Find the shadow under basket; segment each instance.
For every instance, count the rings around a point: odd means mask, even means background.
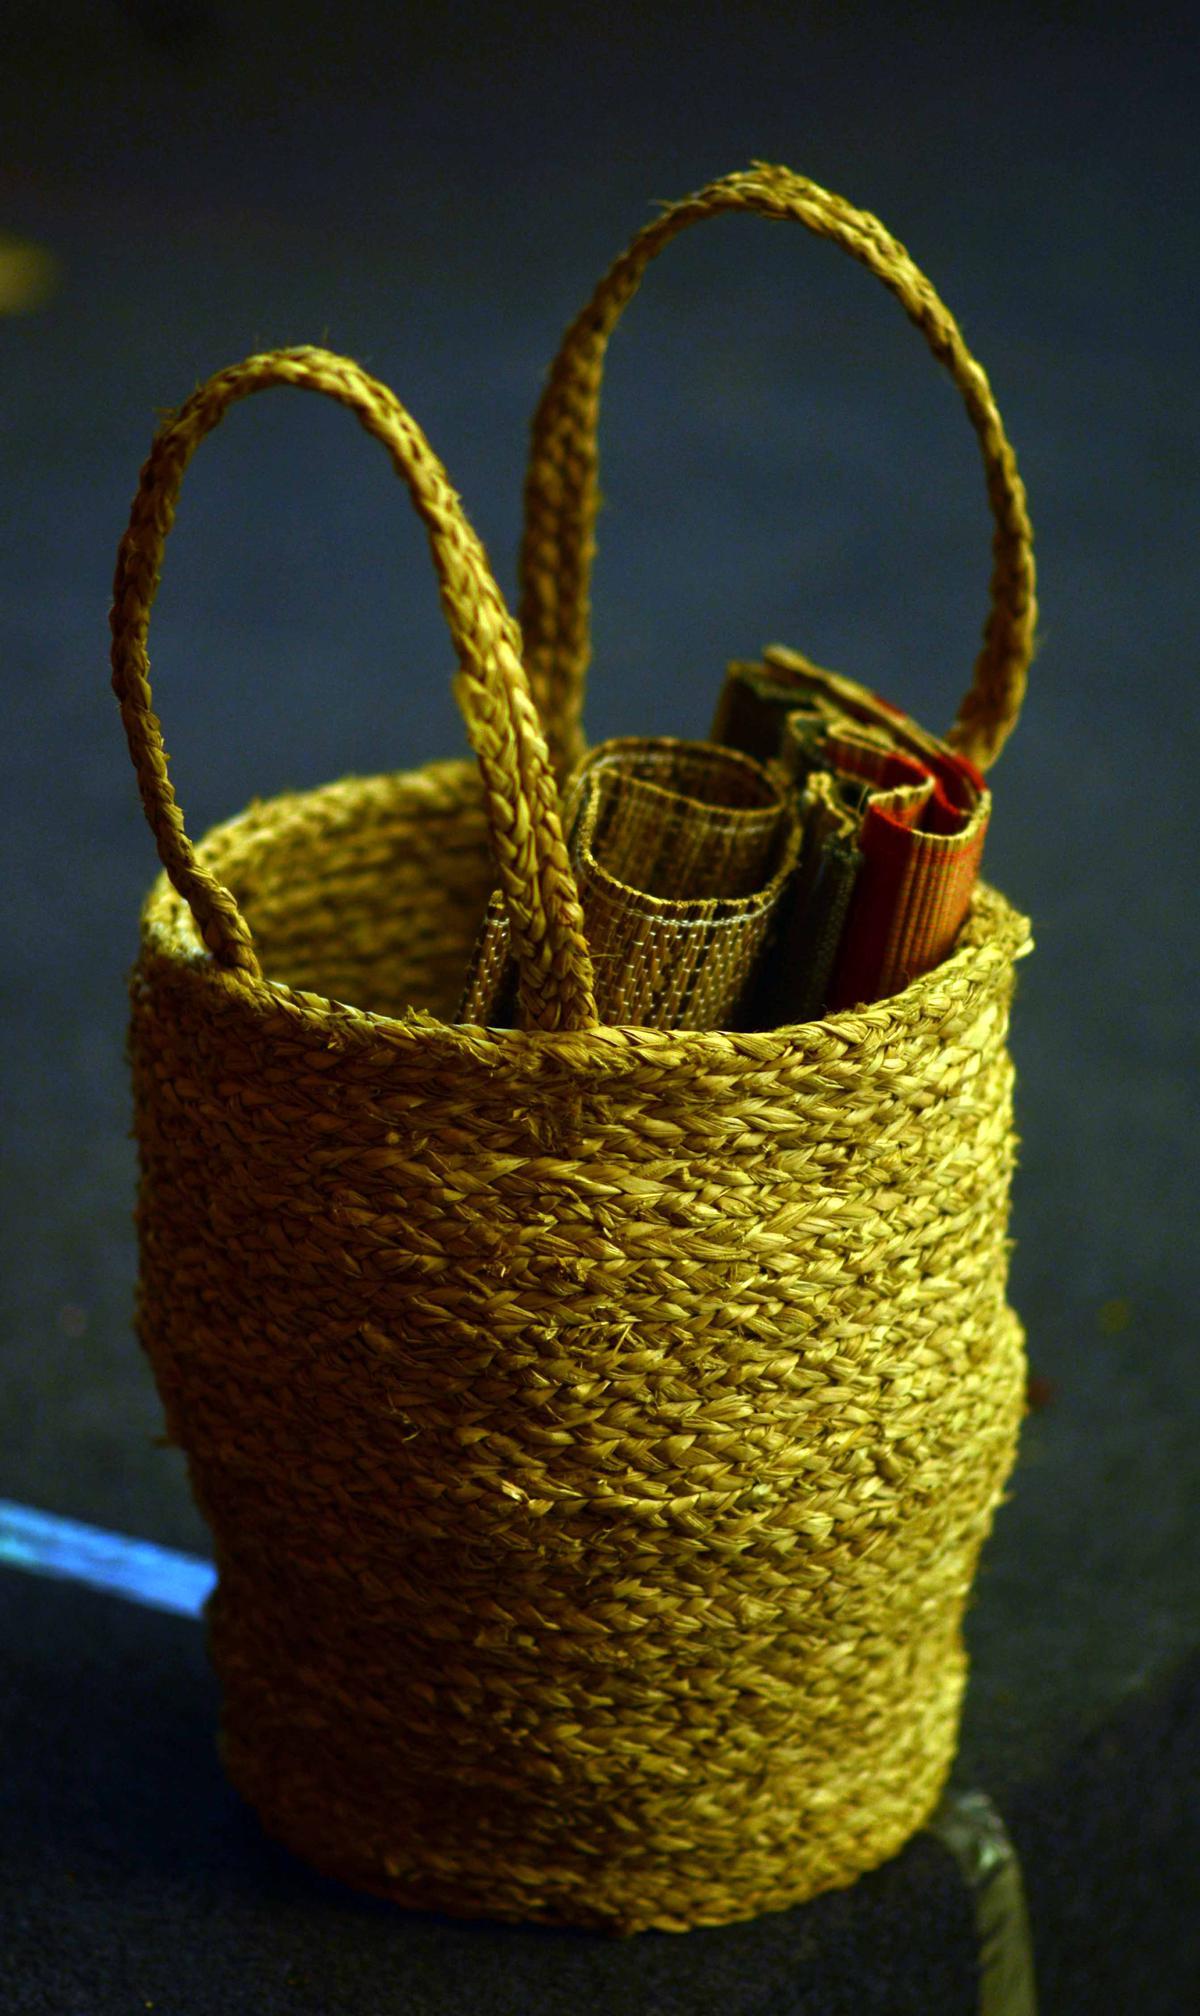
[[[222,1750],[230,1775],[271,1833],[324,1872],[423,1909],[631,1928],[725,1922],[845,1883],[899,1849],[935,1806],[954,1751],[964,1673],[959,1624],[980,1547],[1013,1460],[1025,1389],[1021,1333],[1003,1298],[1012,1138],[1006,1008],[1025,921],[983,887],[955,957],[892,1001],[795,1030],[737,1036],[625,1030],[499,1034],[389,1016],[404,1004],[450,1013],[492,872],[477,770],[454,762],[264,803],[208,836],[199,857],[238,894],[273,983],[224,972],[201,947],[189,908],[162,877],[148,902],[134,992],[133,1059],[143,1169],[141,1334],[215,1544],[221,1582],[210,1608],[211,1648],[224,1688]]]

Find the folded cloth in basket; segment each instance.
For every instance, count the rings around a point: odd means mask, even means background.
[[[785,769],[798,789],[806,843],[781,926],[779,946],[757,1010],[767,1024],[796,1021],[885,998],[949,956],[963,923],[977,878],[992,802],[977,767],[898,709],[860,685],[781,647],[770,647],[760,665],[732,665],[718,706],[712,737]]]

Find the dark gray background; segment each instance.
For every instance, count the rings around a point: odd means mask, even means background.
[[[216,367],[272,344],[321,340],[360,358],[408,401],[446,463],[510,591],[528,418],[561,328],[652,205],[756,156],[782,160],[880,213],[935,280],[987,368],[1022,463],[1038,537],[1044,623],[1024,720],[997,770],[988,875],[1033,916],[1038,952],[1022,969],[1014,1029],[1023,1153],[1014,1204],[1013,1294],[1052,1401],[1032,1419],[969,1622],[975,1664],[959,1772],[1005,1802],[1042,1877],[1034,1924],[1060,2007],[1095,2008],[1066,1931],[1102,1909],[1072,1869],[1087,1800],[1068,1785],[1120,1777],[1094,1747],[1130,1725],[1144,1733],[1124,1795],[1099,1793],[1113,1866],[1155,1871],[1140,1918],[1167,1898],[1156,1950],[1182,1953],[1169,1899],[1199,1901],[1183,1863],[1195,1807],[1168,1781],[1148,1847],[1141,1798],[1164,1761],[1165,1727],[1196,1762],[1197,1554],[1194,699],[1200,457],[1194,396],[1196,34],[1181,14],[1080,6],[598,6],[38,5],[9,3],[0,33],[1,226],[52,252],[60,284],[39,311],[0,318],[2,437],[3,1222],[0,1495],[203,1551],[178,1454],[157,1448],[158,1403],[131,1336],[133,1161],[122,1045],[137,908],[155,866],[107,681],[107,604],[113,556],[157,415]],[[877,685],[935,726],[948,721],[968,677],[985,609],[989,533],[976,450],[957,398],[892,302],[862,271],[803,232],[725,218],[672,245],[616,336],[604,403],[604,489],[589,732],[704,731],[725,660],[778,637]],[[340,412],[281,392],[237,410],[189,473],[152,636],[156,699],[192,831],[274,791],[460,751],[445,638],[423,539],[383,457]],[[1089,1949],[1094,1967],[1132,1965],[1138,1937],[1117,1927],[1117,1883]],[[29,1622],[14,1624],[17,1724],[38,1663]],[[44,1661],[74,1628],[40,1608]]]

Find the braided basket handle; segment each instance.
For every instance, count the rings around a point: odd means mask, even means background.
[[[535,415],[526,488],[520,614],[527,669],[559,777],[567,775],[584,752],[581,711],[590,647],[589,589],[598,501],[597,425],[603,365],[610,334],[650,263],[675,235],[704,218],[727,211],[752,211],[778,221],[793,220],[835,243],[872,271],[896,297],[958,386],[981,447],[995,527],[990,605],[981,652],[949,740],[982,768],[993,761],[1017,720],[1033,645],[1036,608],[1032,536],[1024,489],[984,371],[969,353],[953,317],[907,253],[877,219],[784,167],[755,163],[750,170],[723,177],[668,208],[634,238],[567,331]]]
[[[387,450],[427,530],[447,621],[460,663],[455,690],[480,767],[497,870],[510,918],[525,1027],[580,1028],[595,1025],[592,975],[576,887],[563,840],[558,797],[545,744],[521,663],[519,635],[459,500],[421,430],[393,394],[354,363],[317,348],[303,347],[255,356],[212,377],[160,428],[145,465],[117,562],[111,619],[113,680],[148,821],[169,879],[190,907],[203,942],[220,965],[262,979],[250,932],[232,893],[197,862],[169,777],[160,726],[152,710],[147,643],[149,619],[184,471],[196,447],[235,401],[272,386],[289,385],[324,393],[345,406]]]

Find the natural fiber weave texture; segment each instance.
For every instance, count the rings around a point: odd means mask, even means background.
[[[152,710],[146,647],[150,614],[184,471],[200,441],[236,401],[280,383],[318,391],[346,406],[388,452],[428,533],[447,622],[461,662],[456,691],[484,783],[495,868],[508,905],[525,1019],[530,1027],[586,1026],[595,1020],[591,970],[544,742],[520,661],[520,640],[480,545],[423,433],[391,392],[351,362],[314,347],[256,356],[211,378],[158,430],[118,555],[112,612],[114,680],[146,814],[169,878],[191,904],[205,946],[222,965],[258,978],[262,972],[235,896],[195,859],[168,775],[160,727]]]
[[[949,741],[984,769],[996,758],[1018,717],[1032,651],[1037,612],[1032,540],[1023,484],[985,373],[968,349],[952,314],[905,249],[878,219],[783,166],[755,162],[751,169],[720,178],[664,211],[641,230],[608,271],[563,338],[535,416],[526,488],[520,616],[525,662],[559,777],[569,775],[585,750],[580,716],[591,648],[589,594],[599,496],[598,421],[604,364],[611,335],[651,263],[685,228],[723,214],[754,213],[774,222],[797,222],[862,263],[893,294],[957,386],[980,448],[994,525],[992,578],[983,644]]]
[[[156,441],[117,567],[113,678],[165,870],[146,905],[133,996],[132,1058],[141,1161],[139,1330],[214,1542],[220,1578],[210,1615],[228,1771],[270,1832],[322,1870],[415,1907],[628,1929],[722,1923],[847,1883],[897,1850],[934,1808],[953,1753],[965,1669],[959,1629],[979,1550],[1012,1464],[1025,1387],[1020,1329],[1005,1302],[1012,1076],[1004,1035],[1024,920],[981,886],[954,956],[891,1000],[805,1026],[744,1035],[596,1026],[587,949],[546,751],[502,600],[439,464],[393,396],[346,362],[310,350],[253,360],[202,388]],[[426,523],[461,666],[457,689],[479,761],[344,783],[255,806],[191,850],[171,792],[146,672],[148,610],[185,459],[233,398],[280,381],[331,392],[388,445]],[[528,1028],[509,1033],[449,1026],[480,913],[497,877],[506,892]],[[1000,734],[994,684],[975,710]]]
[[[997,897],[981,894],[964,947],[947,966],[876,1010],[788,1034],[678,1037],[647,1030],[505,1037],[370,1017],[205,963],[184,904],[161,882],[148,909],[133,1021],[142,1188],[142,1334],[215,1542],[221,1581],[211,1616],[229,1771],[271,1831],[325,1871],[425,1908],[634,1927],[718,1922],[795,1902],[890,1856],[935,1805],[953,1752],[964,1672],[958,1625],[979,1549],[1011,1463],[1025,1386],[1020,1334],[1003,1301],[1011,1134],[1006,1002],[1024,927]],[[390,854],[405,816],[449,840],[461,809],[431,813],[421,781],[396,780],[377,802],[391,833],[360,823],[363,851]],[[209,856],[222,873],[252,878],[260,851],[278,863],[283,832],[262,820]],[[445,924],[435,885],[410,893],[424,938]],[[321,807],[344,834],[347,786]],[[321,942],[300,959],[305,981],[320,980]]]

